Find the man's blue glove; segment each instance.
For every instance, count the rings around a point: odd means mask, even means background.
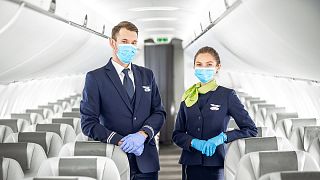
[[[202,151],[202,149],[206,142],[205,140],[193,139],[192,138],[191,145],[192,147],[199,151]]]
[[[135,154],[136,156],[140,156],[143,152],[144,148],[144,145],[141,146],[136,150],[131,153]]]
[[[208,140],[207,141],[202,150],[202,154],[205,154],[207,156],[211,156],[215,153],[216,147],[222,144],[226,141],[227,141],[227,137],[225,133],[221,132],[220,134]]]
[[[137,133],[131,134],[128,135],[121,139],[123,142],[120,147],[124,152],[128,153],[132,153],[142,146],[144,143],[146,139],[146,137],[141,134],[138,131]]]

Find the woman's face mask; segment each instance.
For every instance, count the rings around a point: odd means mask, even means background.
[[[126,64],[130,64],[133,60],[135,56],[137,51],[137,47],[131,44],[118,44],[117,58],[118,57],[122,63]]]
[[[215,68],[209,67],[211,68],[195,67],[195,76],[201,81],[199,82],[206,83],[213,79],[213,78],[216,73],[216,72]]]

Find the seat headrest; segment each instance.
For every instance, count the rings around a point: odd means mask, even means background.
[[[78,158],[80,159],[72,158],[61,158],[59,162],[59,175],[64,176],[85,176],[95,178],[97,178],[97,159],[95,158]]]
[[[304,149],[306,150],[308,149],[310,145],[313,141],[314,140],[318,138],[320,138],[320,126],[308,126],[304,127],[301,128],[304,128],[304,132],[303,143]]]
[[[21,168],[21,167],[17,161],[13,159],[9,158],[0,157],[0,180],[9,180],[13,179],[15,180],[19,180],[24,178],[24,174]]]
[[[14,133],[15,131],[15,133],[19,131],[18,126],[18,119],[0,119],[0,125],[4,125],[9,127],[11,128]]]
[[[36,131],[47,132],[52,132],[57,134],[61,137],[62,136],[61,133],[61,129],[60,131],[61,124],[37,124],[36,127]]]
[[[79,141],[74,143],[74,156],[101,156],[108,157],[107,154],[107,147],[109,148],[113,148],[112,149],[111,151],[110,149],[111,153],[114,147],[113,146],[109,146],[105,143],[97,142],[94,141],[80,142]]]
[[[24,171],[30,169],[30,158],[28,158],[28,151],[27,146],[28,148],[28,143],[0,143],[0,157],[4,157],[14,159],[19,162],[19,163],[21,167]]]
[[[278,149],[278,145],[277,138],[275,137],[265,137],[263,138],[251,138],[245,139],[245,154],[252,152],[263,151],[279,150]]]
[[[43,148],[47,155],[48,155],[48,150],[49,148],[46,141],[46,132],[21,132],[19,133],[18,134],[18,141],[20,142],[24,142],[29,143],[27,142],[38,144]]]
[[[52,119],[52,123],[61,124],[67,124],[73,127],[74,128],[75,128],[74,125],[74,119],[70,117],[66,117],[62,118],[54,118]]]
[[[260,165],[259,163],[260,174],[259,177],[265,174],[273,172],[286,171],[297,171],[298,169],[298,164],[297,155],[295,151],[276,151],[272,152],[259,152]]]
[[[304,179],[305,180],[319,180],[320,178],[320,172],[281,172],[281,180],[300,180]]]
[[[80,118],[80,112],[63,112],[62,117],[71,117]]]

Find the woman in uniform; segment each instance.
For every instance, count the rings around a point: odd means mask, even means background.
[[[183,95],[173,134],[173,140],[177,145],[183,149],[179,163],[182,164],[182,180],[224,180],[224,159],[226,152],[224,144],[242,138],[252,137],[257,135],[257,128],[237,96],[234,90],[218,85],[215,79],[215,77],[221,67],[220,59],[218,54],[212,47],[204,47],[199,49],[194,58],[194,64],[195,76],[199,79],[199,83],[195,84],[186,91]],[[239,128],[231,131],[226,131],[231,116],[234,118]]]

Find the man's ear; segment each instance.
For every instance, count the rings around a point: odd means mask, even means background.
[[[114,39],[110,38],[109,39],[109,43],[113,50],[116,51],[117,50],[116,41]]]

